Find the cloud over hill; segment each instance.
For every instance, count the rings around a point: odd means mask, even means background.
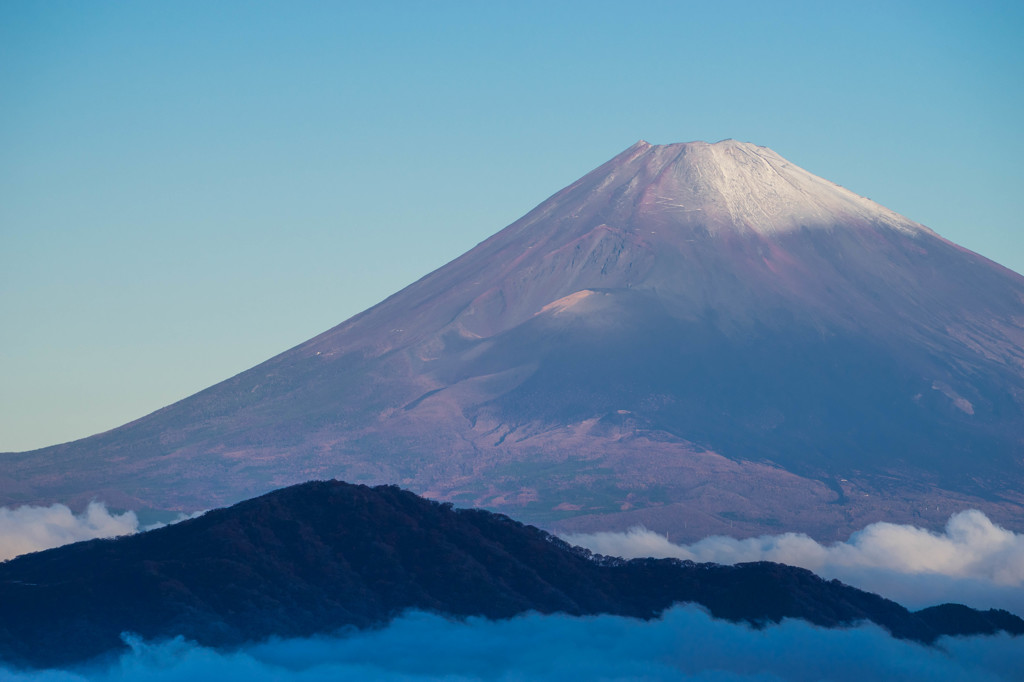
[[[995,524],[980,511],[970,510],[951,515],[942,533],[934,533],[914,526],[881,522],[870,525],[850,536],[847,541],[824,545],[803,534],[789,533],[742,539],[720,536],[709,537],[689,545],[672,544],[663,535],[638,527],[623,533],[566,534],[563,539],[598,553],[626,557],[666,557],[727,564],[767,560],[806,568],[824,577],[835,578],[865,590],[872,591],[914,608],[946,602],[959,602],[978,608],[1002,608],[1024,614],[1024,537]]]

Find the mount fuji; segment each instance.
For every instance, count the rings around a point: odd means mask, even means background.
[[[1,455],[0,504],[60,502],[82,505],[94,498],[132,509],[193,510],[230,503],[308,479],[338,478],[363,484],[396,483],[433,498],[496,510],[547,528],[573,532],[643,525],[683,541],[715,533],[746,535],[792,529],[830,540],[879,520],[939,526],[955,511],[974,506],[1008,528],[1024,531],[1024,277],[944,239],[925,227],[798,167],[765,147],[729,140],[665,145],[638,142],[467,253],[337,327],[211,388],[112,431],[42,450]]]

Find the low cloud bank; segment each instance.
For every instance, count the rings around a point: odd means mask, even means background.
[[[917,527],[883,522],[872,524],[852,535],[847,541],[824,545],[803,534],[789,533],[744,539],[716,536],[688,545],[673,544],[663,536],[643,528],[635,528],[623,533],[571,534],[562,537],[567,541],[601,554],[628,558],[645,557],[668,557],[726,564],[766,560],[808,568],[823,577],[836,579],[916,608],[947,602],[963,603],[976,608],[1003,608],[1024,616],[1024,536],[995,525],[981,511],[969,510],[951,516],[942,533],[934,533]]]
[[[93,502],[80,514],[75,514],[64,504],[55,504],[47,507],[35,506],[23,506],[14,508],[0,507],[0,562],[24,554],[39,551],[85,540],[115,537],[153,529],[168,524],[158,523],[141,526],[135,513],[131,511],[113,515],[102,502]],[[172,523],[199,516],[205,512],[197,512],[189,515],[181,514]]]
[[[84,540],[112,537],[134,533],[139,530],[138,520],[134,512],[129,511],[122,514],[111,514],[101,502],[91,502],[83,513],[76,515],[66,505],[56,504],[48,507],[24,506],[11,509],[6,507],[0,508],[0,562],[19,555],[51,548]]]
[[[111,666],[77,671],[35,671],[28,673],[0,669],[0,679],[55,682],[194,681],[210,679],[244,679],[254,682],[275,680],[302,682],[365,680],[416,682],[428,680],[509,682],[513,680],[560,681],[567,679],[673,681],[682,679],[704,681],[829,680],[859,682],[868,679],[993,682],[1017,679],[1024,666],[1024,647],[1008,636],[942,639],[936,648],[895,640],[873,625],[846,630],[823,630],[797,620],[759,630],[712,619],[693,606],[672,608],[662,619],[646,622],[615,616],[584,617],[527,615],[499,623],[473,618],[461,623],[422,613],[410,613],[381,630],[307,639],[271,641],[232,652],[220,652],[176,640],[155,645],[131,639],[132,650]]]

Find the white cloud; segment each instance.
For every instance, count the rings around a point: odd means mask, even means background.
[[[83,513],[76,515],[65,505],[57,504],[47,507],[23,506],[12,509],[4,507],[0,508],[0,560],[6,560],[22,554],[38,551],[84,540],[112,537],[135,533],[138,529],[138,520],[134,512],[129,511],[122,514],[111,514],[101,502],[91,502]]]
[[[1024,647],[1010,636],[944,639],[934,648],[893,639],[877,627],[867,626],[846,630],[824,630],[797,620],[758,630],[713,619],[693,606],[672,608],[660,619],[647,622],[613,616],[584,617],[528,615],[498,622],[475,618],[460,622],[421,613],[407,614],[383,629],[298,640],[275,640],[222,653],[178,640],[153,645],[132,640],[132,650],[113,664],[81,671],[0,671],[0,679],[57,682],[156,682],[244,679],[251,681],[315,682],[340,680],[421,682],[427,680],[509,682],[516,680],[543,682],[569,679],[619,681],[807,681],[824,679],[855,682],[871,679],[938,682],[947,681],[996,682],[1016,679],[1024,665]]]
[[[140,527],[136,514],[131,511],[113,515],[102,502],[93,502],[80,514],[74,514],[66,505],[56,504],[48,507],[34,506],[23,506],[14,508],[0,507],[0,562],[23,554],[39,551],[85,540],[115,537],[153,529],[168,524],[156,523]],[[206,512],[201,511],[190,514],[180,514],[171,524],[199,516]]]
[[[650,556],[669,557],[727,564],[765,560],[805,567],[826,578],[836,578],[854,586],[878,593],[915,608],[950,601],[964,603],[977,608],[1004,608],[1024,615],[1024,536],[994,525],[981,511],[969,510],[952,515],[943,533],[934,533],[917,527],[887,523],[875,523],[852,535],[847,541],[823,545],[805,535],[793,533],[744,539],[720,536],[710,537],[689,545],[675,545],[657,533],[639,527],[623,533],[576,534],[564,536],[564,540],[602,554],[629,558]]]

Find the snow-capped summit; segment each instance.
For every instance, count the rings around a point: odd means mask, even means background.
[[[608,177],[613,182],[643,182],[639,210],[652,214],[664,213],[668,219],[682,224],[699,223],[712,230],[729,229],[749,230],[768,235],[801,229],[831,229],[838,225],[864,224],[879,221],[893,228],[912,232],[927,229],[869,200],[808,172],[765,147],[729,139],[712,144],[701,142],[661,145],[639,142],[616,159],[616,167]]]

